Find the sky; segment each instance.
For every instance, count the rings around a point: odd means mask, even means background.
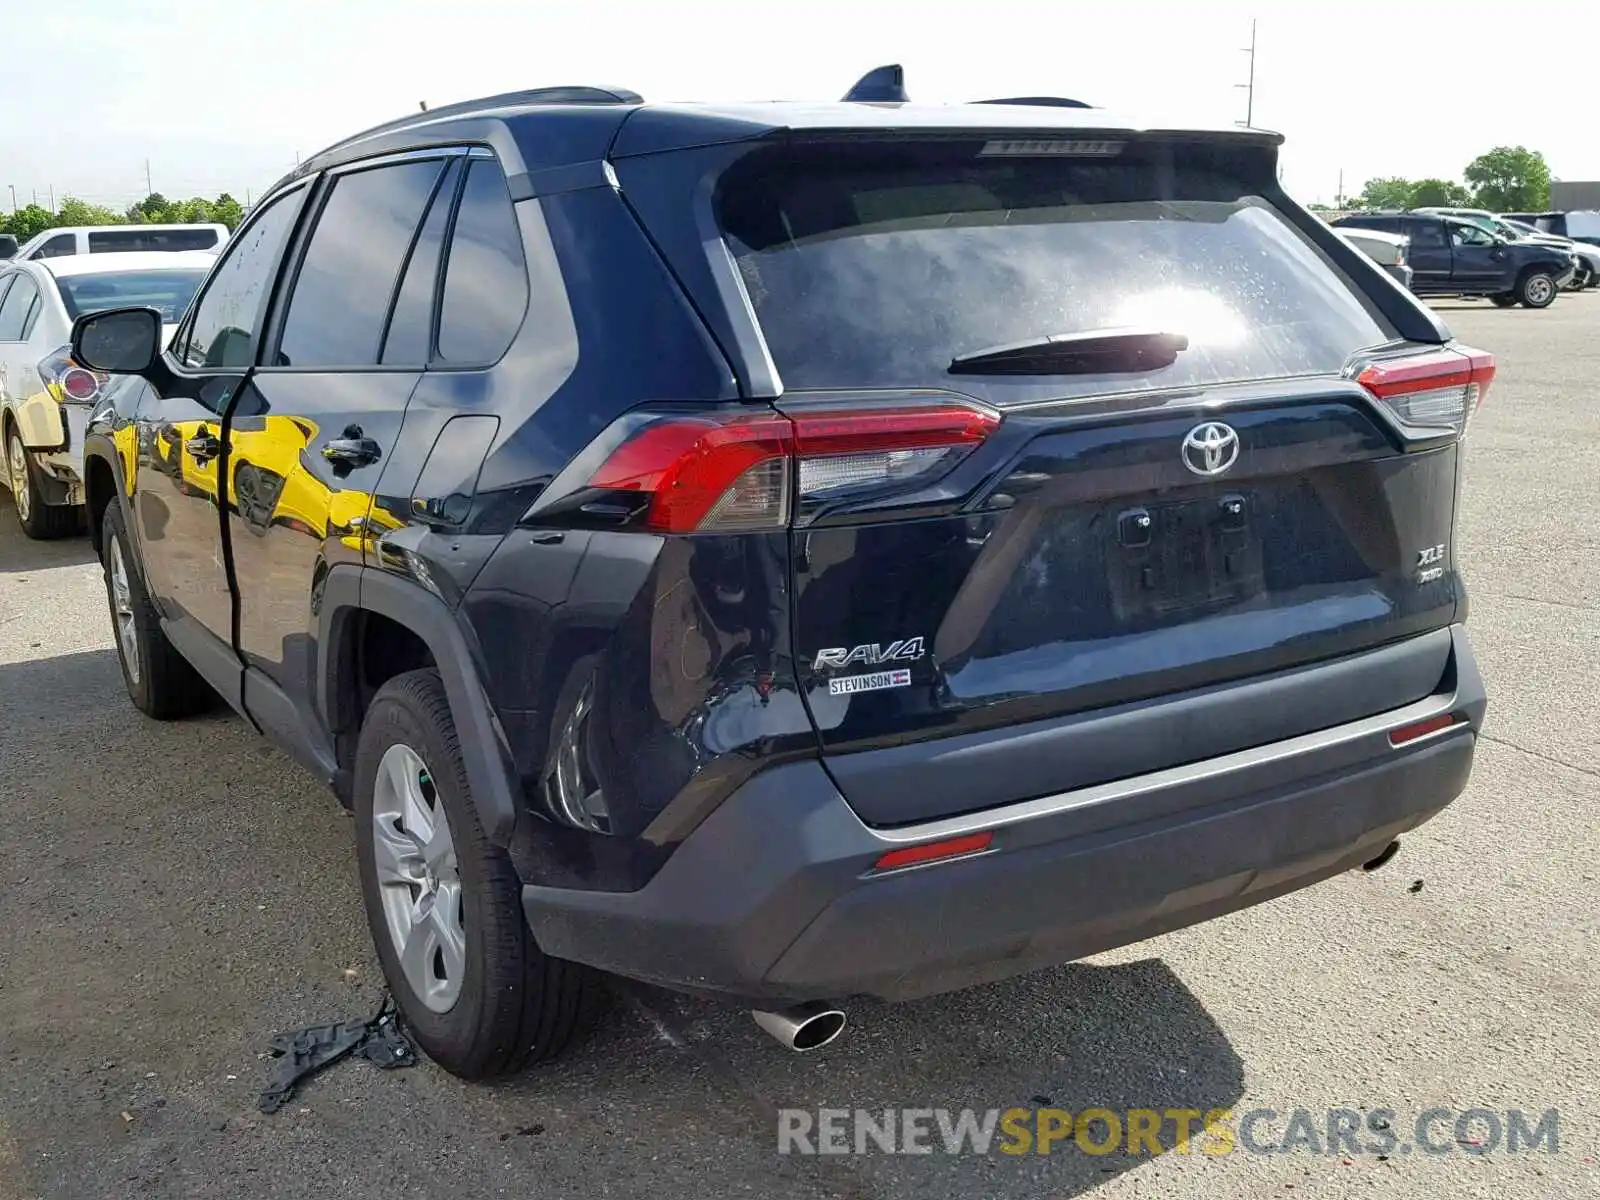
[[[120,207],[146,194],[146,179],[168,199],[230,191],[241,200],[258,195],[301,157],[372,124],[432,105],[527,87],[578,83],[619,85],[660,100],[838,99],[868,68],[901,62],[912,100],[941,103],[1020,94],[1061,94],[1164,125],[1239,121],[1245,118],[1252,18],[1257,22],[1253,122],[1287,136],[1281,159],[1285,187],[1303,202],[1332,202],[1341,183],[1353,195],[1370,176],[1459,177],[1469,160],[1497,144],[1521,144],[1543,152],[1557,179],[1600,179],[1599,3],[1544,5],[1549,20],[1516,26],[1508,11],[1445,3],[1356,0],[1215,0],[1209,3],[902,0],[611,0],[606,4],[571,0],[262,0],[196,7],[191,0],[11,0],[1,21],[10,62],[0,84],[0,206],[69,195]]]

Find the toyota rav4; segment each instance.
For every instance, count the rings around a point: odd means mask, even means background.
[[[354,809],[359,875],[382,968],[421,1047],[460,1076],[489,1077],[556,1052],[585,1022],[601,971],[738,1002],[797,1049],[834,1036],[848,997],[908,998],[986,982],[1184,927],[1381,859],[1464,788],[1486,700],[1467,640],[1453,535],[1463,436],[1495,366],[1278,186],[1278,136],[1250,129],[1142,129],[1094,108],[1044,99],[940,107],[903,103],[657,105],[619,90],[563,88],[504,95],[413,115],[332,146],[279,182],[229,243],[167,347],[158,313],[134,307],[80,318],[72,335],[78,362],[137,378],[107,391],[87,434],[86,496],[129,696],[150,717],[179,718],[220,695]]]

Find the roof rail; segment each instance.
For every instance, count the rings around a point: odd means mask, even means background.
[[[890,103],[905,103],[910,101],[904,86],[904,73],[901,65],[893,64],[876,68],[860,78],[843,98],[843,102]]]
[[[613,87],[575,85],[528,89],[458,102],[435,108],[430,108],[376,125],[334,143],[313,155],[307,162],[329,152],[377,134],[399,130],[422,123],[481,110],[521,105],[622,105],[643,104],[643,97],[629,89]]]
[[[1076,108],[1090,108],[1094,106],[1078,100],[1060,97],[1036,96],[980,100],[972,103],[987,104],[1036,106],[1046,106]]]

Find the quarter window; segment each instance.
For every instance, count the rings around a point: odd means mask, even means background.
[[[38,259],[66,256],[71,256],[76,253],[77,241],[75,234],[61,234],[53,237],[46,241],[32,257]]]
[[[438,359],[448,364],[483,365],[494,362],[505,353],[522,322],[528,303],[528,280],[517,219],[504,175],[494,159],[478,158],[471,160],[447,258],[438,343]]]
[[[39,296],[37,286],[32,278],[25,274],[18,274],[13,285],[0,305],[0,341],[11,342],[25,341],[30,334],[39,309]]]
[[[338,177],[319,217],[297,276],[273,365],[310,369],[369,366],[377,362],[385,322],[407,252],[443,169],[443,161],[432,159],[374,167]]]
[[[305,197],[303,186],[270,202],[253,222],[232,239],[196,306],[187,341],[178,357],[189,368],[203,370],[239,369],[255,364],[265,306],[283,250]]]

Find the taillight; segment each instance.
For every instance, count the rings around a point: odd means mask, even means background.
[[[70,346],[62,346],[39,363],[38,372],[42,381],[64,404],[91,404],[96,400],[108,376],[82,367],[71,357]]]
[[[615,445],[581,482],[557,480],[534,512],[575,512],[661,533],[754,531],[808,524],[822,507],[836,499],[924,486],[944,474],[999,426],[1000,416],[988,410],[959,404],[910,404],[894,408],[862,409],[824,407],[787,413],[738,411],[650,417],[635,413],[623,419],[621,441],[610,430],[597,441]]]
[[[1417,427],[1449,427],[1463,433],[1471,417],[1482,402],[1496,372],[1493,354],[1457,344],[1410,355],[1367,362],[1356,374],[1356,380],[1383,403],[1406,425]]]

